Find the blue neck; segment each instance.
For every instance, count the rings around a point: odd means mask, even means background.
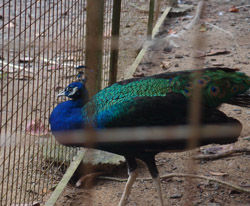
[[[71,102],[69,103],[73,106],[71,107],[81,107],[82,108],[84,106],[85,102],[83,99],[84,98],[77,98],[79,99],[75,99],[66,101],[67,102]]]
[[[82,112],[83,102],[82,98],[77,100],[71,100],[63,102],[57,105],[52,112],[49,120],[50,122],[52,132],[64,131],[82,129],[84,128],[85,117],[83,117]]]

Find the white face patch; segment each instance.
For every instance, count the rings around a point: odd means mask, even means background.
[[[78,90],[77,86],[76,88],[75,86],[71,92],[70,92],[68,96],[69,96],[69,97],[74,95]]]

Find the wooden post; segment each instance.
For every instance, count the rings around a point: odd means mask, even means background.
[[[91,97],[99,91],[101,87],[102,60],[103,46],[103,32],[104,10],[104,0],[87,0],[87,11],[86,34],[86,76],[87,80],[86,85],[89,92],[89,96]]]
[[[151,39],[152,37],[153,24],[154,20],[154,14],[155,0],[150,0],[149,9],[148,25],[147,32],[148,39]]]
[[[117,81],[117,71],[118,63],[119,45],[119,41],[120,23],[121,3],[121,0],[114,0],[113,4],[112,23],[112,28],[111,47],[110,65],[109,78],[109,85],[111,85]]]

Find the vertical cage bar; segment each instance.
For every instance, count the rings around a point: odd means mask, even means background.
[[[201,136],[201,122],[200,122],[202,114],[202,88],[198,85],[198,81],[201,77],[203,71],[198,71],[192,80],[194,85],[190,101],[189,112],[190,125],[191,129],[189,138],[188,139],[188,146],[187,144],[188,149],[193,149],[197,147],[199,140]],[[206,40],[205,35],[198,31],[198,26],[196,26],[193,31],[193,47],[195,52],[200,51],[205,51],[206,45]],[[190,195],[198,191],[192,186],[196,185],[196,180],[187,177],[187,181],[185,187],[187,191],[185,195],[185,199],[189,200],[183,205],[188,206],[193,205],[194,199],[192,195]],[[197,171],[197,165],[194,160],[195,159],[190,158],[187,165],[188,173],[192,174]],[[199,68],[203,68],[205,61],[205,57],[200,58],[193,58],[193,68],[197,69]],[[204,15],[205,5],[204,1],[200,1],[201,9],[201,19]],[[174,1],[171,2],[174,3]],[[176,2],[177,5],[177,1]]]
[[[88,79],[87,82],[87,88],[89,92],[90,97],[92,96],[100,90],[101,86],[102,59],[103,47],[103,23],[104,17],[103,19],[104,13],[104,0],[87,0],[87,11],[86,34],[86,75]]]
[[[147,29],[147,33],[148,39],[151,39],[152,37],[153,24],[154,20],[154,14],[155,0],[150,0],[149,9],[148,24]]]
[[[111,50],[110,62],[109,81],[109,86],[117,81],[117,73],[119,49],[119,43],[120,25],[121,6],[121,0],[114,0],[113,4],[112,23]]]

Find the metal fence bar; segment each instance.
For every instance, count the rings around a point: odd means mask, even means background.
[[[112,26],[111,45],[111,51],[110,62],[109,81],[109,86],[117,81],[117,73],[119,49],[119,43],[120,25],[121,6],[121,0],[114,0],[113,7],[112,22]]]

